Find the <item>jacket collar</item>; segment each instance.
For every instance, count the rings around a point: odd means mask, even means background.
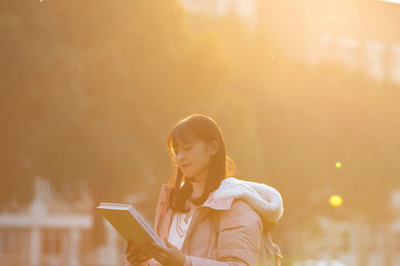
[[[197,207],[207,207],[211,209],[220,210],[229,210],[231,207],[232,203],[234,199],[234,196],[229,196],[221,198],[216,198],[214,194],[215,194],[215,190],[209,194],[207,200],[201,205]],[[162,203],[163,207],[167,207],[164,205],[168,204],[168,195],[172,189],[169,185],[165,184],[163,185],[162,186],[162,191],[163,195],[162,196]]]
[[[207,200],[199,207],[206,207],[217,210],[229,210],[235,197],[231,196],[223,198],[215,198],[214,192],[211,192],[208,197]]]

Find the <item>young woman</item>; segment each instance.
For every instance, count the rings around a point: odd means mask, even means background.
[[[133,247],[129,242],[126,249],[126,265],[133,265],[269,265],[279,265],[279,249],[272,243],[268,233],[280,218],[283,212],[281,195],[273,188],[263,184],[245,181],[230,177],[234,168],[234,163],[226,154],[224,139],[216,123],[210,118],[203,115],[193,114],[178,122],[171,130],[167,139],[167,144],[176,173],[169,185],[163,185],[157,207],[154,226],[155,232],[166,242],[166,248],[150,242],[144,247]]]

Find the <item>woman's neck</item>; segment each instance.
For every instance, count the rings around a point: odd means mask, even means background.
[[[192,193],[192,198],[197,198],[201,197],[202,194],[205,186],[205,180],[201,180],[203,181],[193,182],[192,183],[193,190]]]
[[[192,178],[192,182],[191,182],[193,189],[192,194],[192,198],[196,199],[197,198],[201,197],[202,194],[205,187],[205,185],[207,177],[207,171],[203,171],[203,172],[196,176]]]

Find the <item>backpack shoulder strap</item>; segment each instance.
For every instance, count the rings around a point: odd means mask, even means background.
[[[262,246],[261,250],[260,259],[260,265],[263,265],[280,266],[281,264],[282,255],[279,246],[274,243],[273,242],[269,232],[264,232],[261,245]]]

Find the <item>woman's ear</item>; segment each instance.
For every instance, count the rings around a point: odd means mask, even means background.
[[[210,145],[211,151],[211,155],[215,155],[218,151],[219,149],[218,142],[215,140],[211,142]]]

